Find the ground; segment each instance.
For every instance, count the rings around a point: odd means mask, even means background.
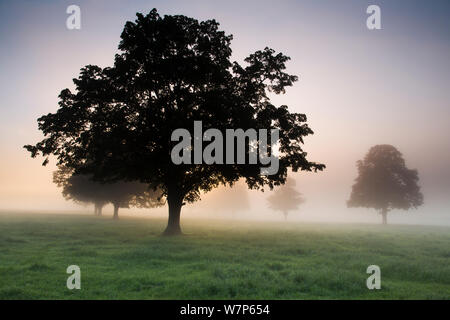
[[[123,217],[117,222],[108,217],[97,217],[85,215],[4,214],[0,215],[0,299],[450,299],[450,228],[446,227],[312,224],[296,223],[203,221],[183,218],[184,236],[173,238],[161,237],[166,221],[162,219]],[[66,267],[76,264],[81,268],[81,290],[69,290],[66,286]],[[368,290],[366,286],[366,270],[369,265],[378,265],[381,269],[381,290]]]

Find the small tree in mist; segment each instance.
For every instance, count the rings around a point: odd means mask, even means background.
[[[89,179],[87,175],[72,175],[73,170],[69,168],[61,166],[53,174],[53,181],[58,187],[62,188],[62,194],[66,200],[72,200],[77,203],[94,203],[94,214],[98,216],[102,216],[102,209],[108,202],[107,200],[103,199],[99,193],[101,187],[99,182],[95,182]]]
[[[154,191],[148,189],[147,185],[136,181],[132,182],[119,181],[112,183],[101,183],[97,181],[93,181],[91,176],[79,174],[73,174],[72,170],[66,167],[60,167],[54,174],[53,181],[60,187],[62,187],[62,193],[65,198],[80,203],[93,203],[95,208],[95,214],[99,216],[102,215],[102,207],[110,202],[114,208],[113,218],[118,219],[119,208],[128,208],[132,206],[143,208],[150,208],[159,206],[164,204],[161,200],[161,195]]]
[[[105,199],[112,204],[114,209],[113,214],[113,219],[118,219],[119,208],[130,208],[130,206],[137,206],[143,208],[152,208],[164,204],[160,202],[157,193],[149,190],[148,185],[135,181],[130,182],[128,181],[117,181],[110,183],[101,183],[99,187],[99,192],[102,198]]]
[[[418,174],[417,170],[408,169],[401,153],[394,147],[390,145],[376,145],[369,150],[364,159],[357,162],[358,175],[352,188],[350,198],[347,203],[348,207],[358,207],[373,208],[379,211],[382,217],[382,224],[387,225],[387,215],[390,210],[397,209],[407,210],[411,208],[416,208],[423,204],[423,197],[418,184]]]
[[[269,207],[273,210],[283,212],[284,217],[286,221],[289,213],[287,212],[297,210],[299,206],[305,202],[305,201],[300,192],[296,191],[295,188],[296,183],[294,179],[289,178],[286,183],[274,191],[272,195],[268,197]]]
[[[222,185],[231,185],[242,177],[251,189],[272,188],[285,182],[288,169],[312,171],[323,170],[324,165],[307,161],[303,146],[303,138],[314,133],[306,123],[306,115],[299,113],[291,113],[285,105],[277,107],[271,103],[268,93],[283,94],[298,78],[285,72],[288,57],[269,48],[255,52],[247,57],[243,66],[231,60],[231,36],[220,30],[216,20],[199,21],[182,15],[166,15],[162,18],[154,8],[148,15],[138,13],[136,20],[125,24],[113,66],[104,68],[92,64],[82,68],[78,78],[74,79],[75,93],[67,89],[60,92],[59,110],[38,118],[39,129],[44,133],[44,139],[36,144],[24,146],[33,156],[44,155],[46,165],[50,154],[56,156],[59,165],[69,166],[78,174],[92,174],[94,179],[104,182],[123,180],[128,181],[138,180],[149,185],[151,189],[162,191],[167,200],[169,211],[168,224],[164,234],[169,235],[181,234],[180,221],[181,208],[185,203],[199,200],[200,194]],[[227,128],[254,129],[266,129],[271,142],[271,129],[279,129],[279,171],[271,176],[260,175],[260,164],[223,165],[219,164],[173,164],[170,151],[178,143],[171,140],[173,131],[182,127],[192,132],[194,121],[201,121],[204,129],[216,128],[222,132]],[[251,151],[247,148],[246,155],[247,160]]]

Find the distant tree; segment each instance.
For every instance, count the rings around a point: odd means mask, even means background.
[[[396,148],[390,145],[376,145],[369,150],[364,159],[357,162],[358,175],[352,188],[350,198],[347,203],[348,207],[358,207],[373,208],[379,211],[382,216],[382,223],[387,225],[387,215],[390,210],[397,209],[407,210],[411,208],[416,208],[423,204],[423,197],[418,184],[418,172],[407,168],[402,155]]]
[[[299,113],[290,113],[285,105],[277,107],[272,104],[267,93],[281,94],[298,79],[284,71],[289,57],[268,48],[250,55],[245,59],[246,67],[231,61],[231,36],[219,30],[219,24],[214,20],[200,21],[180,15],[161,17],[154,8],[148,15],[138,13],[136,21],[125,24],[113,67],[102,68],[91,64],[81,69],[80,77],[74,80],[76,91],[64,90],[60,93],[59,110],[37,119],[45,138],[36,144],[24,146],[34,157],[39,154],[45,157],[43,165],[47,164],[49,155],[57,156],[58,164],[73,168],[77,174],[92,174],[94,179],[103,182],[123,180],[128,181],[138,180],[149,185],[152,190],[161,189],[168,202],[169,212],[168,224],[164,234],[169,235],[181,234],[180,214],[183,204],[198,200],[201,192],[207,192],[221,184],[231,184],[243,177],[250,189],[261,189],[265,186],[271,187],[285,183],[288,169],[312,171],[323,170],[324,165],[308,161],[302,147],[304,137],[314,133],[306,123],[306,115]],[[193,121],[202,121],[203,130],[215,128],[223,132],[228,128],[253,129],[267,129],[270,137],[270,129],[279,129],[279,171],[273,175],[260,175],[260,164],[223,165],[219,164],[174,164],[171,159],[171,150],[178,142],[170,141],[173,131],[181,127],[193,132]]]
[[[73,200],[79,203],[94,203],[95,210],[95,214],[99,216],[102,215],[102,207],[108,203],[112,203],[114,210],[113,218],[118,219],[119,208],[128,208],[132,205],[142,208],[149,208],[163,205],[160,199],[160,194],[148,189],[148,185],[138,182],[129,182],[119,181],[112,183],[101,183],[97,181],[93,181],[88,175],[77,174],[73,174],[71,169],[61,166],[58,170],[54,172],[54,181],[58,186],[63,188],[62,193],[65,198]]]
[[[100,193],[101,186],[99,182],[94,182],[86,175],[73,175],[71,169],[66,167],[61,166],[53,174],[53,181],[58,187],[62,188],[62,194],[66,200],[72,200],[78,203],[94,203],[94,214],[101,217],[103,207],[109,202],[104,199]]]
[[[286,221],[287,219],[289,211],[297,210],[299,206],[305,202],[305,201],[300,192],[296,191],[295,188],[296,183],[294,179],[289,178],[285,184],[274,191],[272,195],[268,197],[269,207],[270,208],[276,211],[281,211],[283,214]]]
[[[148,185],[135,181],[131,182],[127,181],[117,181],[110,183],[104,183],[100,184],[99,188],[101,197],[111,203],[112,203],[114,209],[113,214],[113,219],[118,219],[119,208],[130,208],[130,205],[136,203],[136,197],[144,197],[149,194],[148,191]],[[150,207],[157,206],[156,203]],[[149,201],[153,203],[157,201]]]

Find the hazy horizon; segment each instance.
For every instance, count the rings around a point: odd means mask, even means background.
[[[43,158],[32,159],[22,145],[38,142],[42,137],[35,120],[40,116],[58,110],[58,93],[65,88],[73,88],[72,78],[78,77],[80,68],[90,63],[104,67],[112,65],[125,21],[135,20],[135,12],[146,13],[156,7],[160,14],[180,14],[203,20],[215,18],[227,34],[233,34],[233,58],[240,62],[250,53],[268,46],[291,57],[287,71],[299,76],[299,80],[284,95],[272,97],[275,105],[287,104],[291,111],[305,113],[315,134],[306,139],[304,147],[309,160],[327,164],[323,172],[293,174],[298,189],[306,199],[306,203],[289,215],[289,219],[301,221],[380,223],[380,216],[372,209],[349,209],[345,206],[357,173],[355,164],[375,144],[393,144],[403,155],[408,167],[418,169],[425,204],[419,208],[406,212],[395,210],[389,215],[389,222],[396,223],[450,225],[450,173],[448,167],[450,160],[449,138],[450,134],[450,60],[450,20],[446,17],[450,11],[450,1],[435,1],[432,8],[417,1],[376,1],[381,8],[382,30],[368,30],[366,26],[366,8],[372,2],[347,0],[337,3],[333,1],[285,1],[272,8],[266,1],[230,1],[225,4],[218,1],[194,1],[187,3],[179,1],[78,1],[82,14],[82,30],[66,30],[66,9],[70,1],[36,3],[28,1],[0,2],[0,36],[3,41],[0,62],[1,69],[0,146],[2,153],[0,168],[0,211],[92,211],[91,207],[84,208],[65,200],[52,180],[52,173],[55,169],[55,158],[45,167],[41,166]],[[267,210],[266,193],[249,191],[250,209],[239,216],[245,219],[282,219],[281,214]],[[216,189],[201,201],[183,208],[182,217],[209,216],[214,197],[220,197]],[[121,211],[125,214],[129,212],[167,214],[167,207],[155,209]]]

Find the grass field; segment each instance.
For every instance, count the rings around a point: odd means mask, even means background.
[[[341,225],[287,223],[202,221],[183,219],[184,236],[175,238],[160,237],[166,220],[125,217],[115,222],[108,217],[73,215],[0,214],[0,299],[450,299],[450,228],[414,226]],[[66,267],[73,264],[81,266],[81,290],[67,290],[66,285]],[[366,267],[373,264],[380,266],[382,290],[368,290],[366,286]]]

